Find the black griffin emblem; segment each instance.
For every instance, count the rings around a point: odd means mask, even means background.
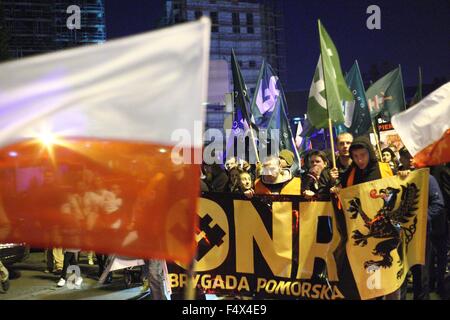
[[[210,227],[210,223],[213,221],[210,215],[206,214],[205,216],[200,219],[199,230],[196,231],[197,235],[203,231],[204,235],[201,239],[197,244],[197,261],[201,260],[212,248],[216,246],[218,247],[223,243],[223,239],[226,233],[218,224],[214,225],[214,227]]]
[[[350,219],[356,219],[359,215],[363,219],[365,228],[369,231],[365,235],[359,230],[353,230],[352,238],[355,246],[358,245],[362,247],[366,246],[370,237],[383,240],[376,244],[372,252],[375,255],[381,257],[381,260],[369,260],[364,263],[364,268],[378,267],[383,268],[391,268],[393,261],[391,254],[392,250],[397,250],[400,258],[398,262],[401,268],[397,275],[398,280],[403,274],[403,245],[406,245],[406,251],[416,231],[419,190],[415,183],[409,184],[405,186],[401,185],[402,190],[389,187],[385,189],[380,189],[377,194],[376,190],[372,190],[370,194],[371,198],[383,198],[383,207],[378,211],[373,219],[369,218],[366,213],[362,210],[360,199],[356,197],[350,201],[350,206],[347,211],[351,214]],[[402,191],[400,204],[398,208],[394,210],[399,192]],[[412,224],[408,227],[404,226],[409,222],[411,218],[414,218]]]

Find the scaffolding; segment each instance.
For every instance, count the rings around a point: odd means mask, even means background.
[[[104,42],[106,38],[104,9],[103,0],[46,0],[38,1],[16,0],[2,0],[2,7],[0,20],[4,21],[4,27],[8,37],[7,44],[9,55],[14,58],[29,56],[35,54],[43,53],[83,44]],[[67,19],[70,15],[66,12],[67,8],[72,5],[78,5],[81,10],[81,30],[68,30],[66,23]]]
[[[233,48],[239,61],[244,78],[250,90],[255,87],[260,67],[264,59],[272,66],[284,85],[286,80],[286,63],[283,14],[281,5],[277,1],[261,0],[247,0],[243,1],[229,0],[166,0],[166,6],[165,25],[194,20],[203,15],[210,15],[212,22],[211,43],[210,54],[212,59],[224,59],[231,63],[230,53]]]

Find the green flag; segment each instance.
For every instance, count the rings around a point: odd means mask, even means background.
[[[330,118],[334,124],[343,124],[344,118],[341,105],[343,100],[350,101],[354,100],[351,92],[348,88],[341,69],[340,62],[337,50],[332,40],[320,22],[318,20],[319,29],[321,54],[319,60],[311,87],[308,102],[308,117],[311,123],[317,128],[324,128],[328,127],[328,119]]]
[[[382,114],[389,120],[395,114],[405,110],[405,101],[401,71],[400,67],[393,70],[377,81],[367,90],[366,95],[369,108],[372,119],[376,118],[378,115]]]
[[[409,107],[413,106],[421,100],[422,100],[422,74],[420,66],[419,68],[419,82],[417,90],[410,103]]]

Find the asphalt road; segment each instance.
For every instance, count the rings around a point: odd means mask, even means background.
[[[97,276],[98,266],[91,266],[87,264],[87,258],[82,255],[80,259],[80,266],[83,282],[79,289],[69,289],[67,286],[60,288],[56,286],[60,276],[49,273],[44,273],[46,266],[43,252],[32,252],[28,259],[20,263],[14,264],[10,269],[10,290],[6,293],[0,292],[0,300],[107,300],[131,300],[148,299],[150,294],[142,294],[140,290],[140,284],[136,282],[132,288],[126,288],[122,271],[114,271],[113,276],[113,281],[109,284],[99,285]],[[433,300],[440,300],[439,296],[433,291],[429,297]],[[225,298],[212,295],[208,295],[207,300],[215,300]],[[407,299],[412,300],[412,294],[408,293]]]
[[[139,284],[131,288],[126,288],[121,270],[113,272],[113,281],[109,284],[99,285],[97,276],[98,266],[91,266],[87,264],[87,259],[82,256],[80,260],[80,266],[83,282],[79,289],[70,289],[66,286],[60,288],[56,285],[60,276],[49,273],[44,273],[46,265],[44,261],[44,252],[32,252],[28,259],[20,263],[15,264],[9,268],[10,274],[10,288],[7,293],[0,293],[0,300],[72,300],[77,299],[100,300],[118,300],[135,299],[141,296]]]

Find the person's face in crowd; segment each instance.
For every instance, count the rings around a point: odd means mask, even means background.
[[[369,153],[367,149],[363,148],[359,149],[354,149],[352,152],[352,157],[358,168],[362,170],[366,168],[369,162]]]
[[[319,176],[323,170],[327,165],[325,161],[321,157],[317,155],[313,155],[310,159],[310,172],[314,173],[315,175]]]
[[[226,161],[225,166],[226,170],[229,171],[234,167],[238,166],[237,165],[236,158],[233,157]]]
[[[236,169],[232,169],[230,172],[230,176],[231,184],[236,184],[239,180],[239,171]]]
[[[252,180],[250,174],[249,174],[245,172],[240,175],[240,186],[243,191],[250,190],[252,187]]]
[[[350,146],[353,141],[353,137],[352,136],[348,134],[344,134],[339,137],[337,146],[339,153],[339,155],[346,156],[350,156],[349,151]]]
[[[411,170],[415,168],[414,165],[414,160],[410,154],[408,153],[404,153],[400,155],[400,160],[399,160],[404,170]]]
[[[266,180],[271,181],[275,181],[279,175],[282,169],[280,163],[277,159],[273,159],[263,163],[262,171],[262,175],[265,176]]]
[[[212,171],[212,167],[209,165],[204,165],[203,170],[204,168],[204,173],[206,177],[207,182],[208,181],[212,181],[213,177]]]
[[[392,160],[391,154],[387,151],[386,151],[382,153],[382,158],[383,162],[388,163]]]

